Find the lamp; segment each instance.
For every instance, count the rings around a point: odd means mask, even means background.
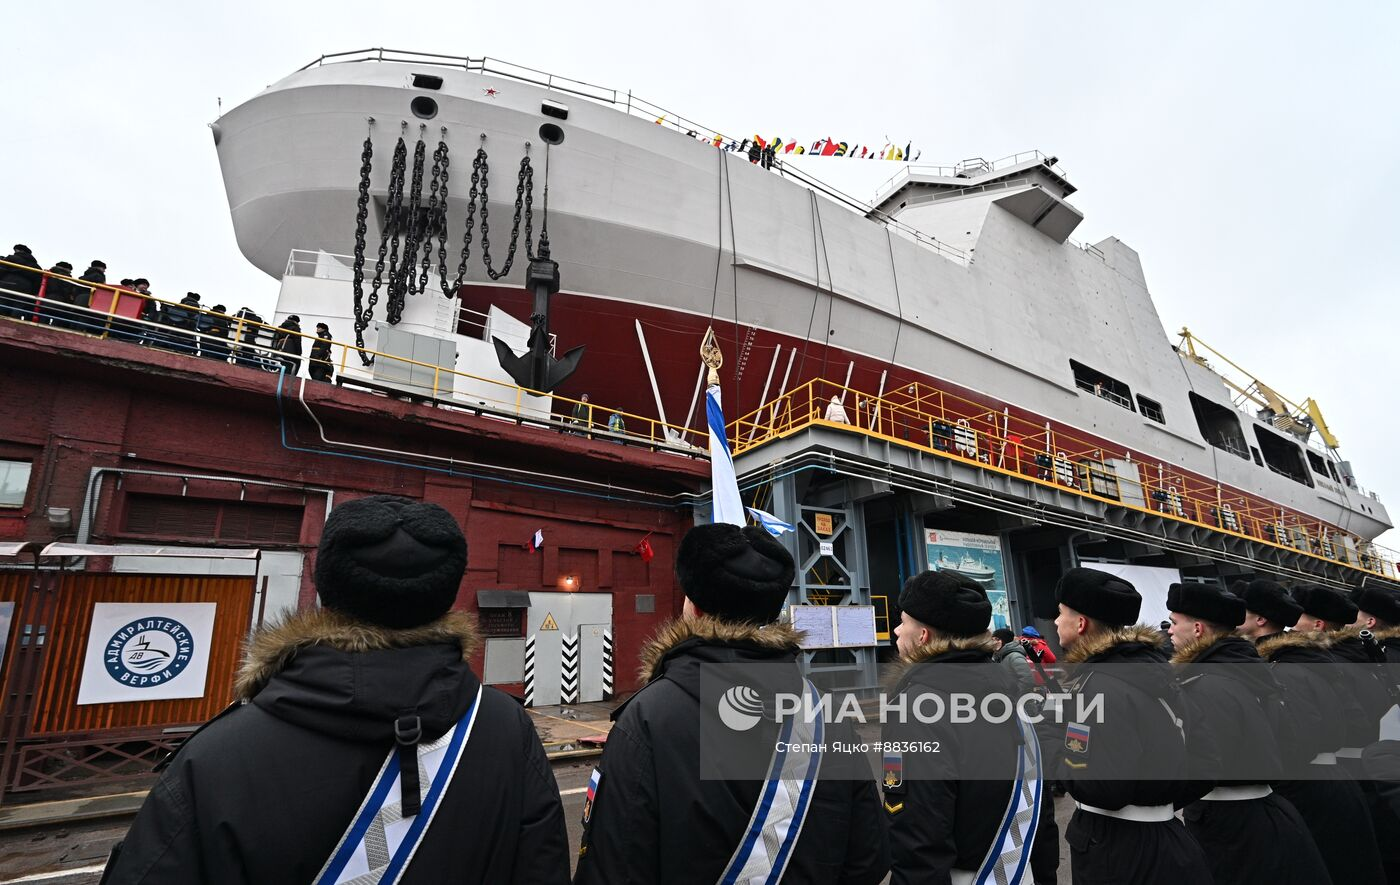
[[[55,529],[66,529],[72,527],[72,517],[71,508],[63,507],[48,507],[46,513],[47,520],[51,527]]]

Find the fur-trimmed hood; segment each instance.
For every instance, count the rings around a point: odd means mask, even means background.
[[[419,716],[426,740],[442,734],[465,712],[481,683],[466,662],[478,645],[474,617],[466,612],[450,612],[437,620],[415,628],[396,630],[362,623],[327,609],[300,612],[258,631],[248,642],[235,685],[236,695],[276,717],[308,729],[346,739],[381,742],[393,739],[394,721],[401,716]]]
[[[235,698],[242,700],[252,698],[302,650],[314,646],[354,653],[441,644],[456,645],[461,648],[461,660],[467,661],[480,645],[474,617],[467,612],[453,611],[436,620],[415,628],[391,629],[355,620],[330,609],[319,608],[292,614],[258,630],[245,642],[243,658],[235,679]]]
[[[1334,660],[1328,648],[1329,642],[1328,637],[1321,633],[1293,631],[1292,630],[1259,638],[1256,642],[1256,648],[1265,661],[1273,662],[1330,663]]]
[[[996,646],[989,633],[983,633],[969,637],[939,637],[901,657],[901,662],[907,664],[923,663],[955,651],[984,652],[989,655],[995,654]]]
[[[1252,642],[1233,633],[1210,633],[1190,642],[1183,648],[1176,651],[1171,660],[1174,665],[1188,665],[1198,661],[1213,663],[1228,663],[1259,661],[1260,657]]]
[[[1135,657],[1145,647],[1156,651],[1155,659],[1165,658],[1162,652],[1163,636],[1158,628],[1143,624],[1138,624],[1100,633],[1083,639],[1065,653],[1064,664],[1077,664],[1115,652],[1130,653]]]
[[[776,623],[764,626],[747,623],[727,621],[707,616],[693,618],[677,618],[662,624],[642,647],[639,675],[643,683],[649,682],[663,672],[666,657],[684,645],[713,646],[757,653],[758,658],[794,655],[800,650],[800,642],[805,634],[784,623]]]
[[[1372,631],[1374,638],[1383,644],[1400,640],[1400,627],[1390,627],[1388,628],[1380,628]]]

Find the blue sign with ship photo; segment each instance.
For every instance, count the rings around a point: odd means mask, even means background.
[[[935,529],[926,529],[926,546],[928,566],[931,570],[953,572],[974,580],[985,589],[992,606],[991,630],[1011,626],[1008,591],[1003,564],[1001,542],[999,536]]]

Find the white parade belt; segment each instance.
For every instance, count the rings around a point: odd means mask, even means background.
[[[1169,804],[1155,806],[1127,805],[1119,809],[1103,809],[1076,801],[1077,808],[1091,813],[1122,820],[1147,823],[1168,821],[1174,818],[1175,814],[1173,806]]]
[[[1329,752],[1323,752],[1317,754],[1310,763],[1314,765],[1337,765],[1337,754]]]
[[[951,885],[975,885],[977,874],[975,871],[952,869],[950,872],[950,877]]]
[[[1341,758],[1360,759],[1362,754],[1362,748],[1344,747],[1338,749],[1335,754],[1336,757]]]
[[[1267,797],[1273,792],[1269,785],[1245,785],[1243,786],[1221,786],[1215,788],[1202,797],[1202,801],[1239,801],[1259,799]]]

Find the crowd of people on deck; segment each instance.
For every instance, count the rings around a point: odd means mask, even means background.
[[[107,283],[107,264],[93,259],[82,275],[73,278],[74,265],[60,260],[45,273],[30,247],[18,243],[0,266],[0,316],[78,332],[84,332],[217,361],[297,375],[302,367],[304,337],[298,316],[291,315],[275,328],[265,323],[262,317],[246,305],[230,315],[224,303],[204,307],[200,293],[189,292],[177,302],[160,301],[150,290],[150,281],[143,277],[123,278],[115,285]],[[331,353],[333,338],[327,323],[318,323],[309,350],[308,373],[312,380],[332,382],[335,373]],[[125,299],[137,306],[119,311],[117,302]]]

